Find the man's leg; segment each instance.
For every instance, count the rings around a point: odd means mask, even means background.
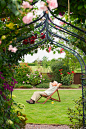
[[[37,91],[35,92],[34,92],[30,100],[27,100],[25,101],[31,104],[34,104],[36,100],[40,97],[40,95],[44,94],[44,92]]]

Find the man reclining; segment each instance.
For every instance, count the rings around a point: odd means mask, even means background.
[[[50,82],[49,87],[47,90],[43,91],[44,92],[38,91],[34,92],[30,100],[26,100],[27,103],[31,104],[35,104],[35,103],[41,95],[45,95],[49,96],[50,95],[58,88],[63,84],[57,82],[57,81],[52,82],[54,83]]]

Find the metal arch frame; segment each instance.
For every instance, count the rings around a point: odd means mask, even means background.
[[[43,34],[47,34],[46,35],[45,39],[44,39],[36,44],[30,45],[29,47],[25,48],[24,48],[19,52],[24,51],[25,51],[26,54],[26,51],[30,52],[30,48],[38,48],[39,44],[40,45],[46,44],[45,43],[48,39],[50,42],[50,44],[53,44],[59,47],[63,48],[71,53],[77,58],[79,62],[81,67],[82,77],[81,76],[82,82],[82,91],[83,107],[83,129],[84,129],[84,128],[86,125],[86,112],[85,114],[86,110],[85,112],[86,100],[85,102],[86,98],[86,94],[85,96],[86,88],[86,65],[84,61],[80,55],[74,50],[68,47],[57,42],[53,40],[52,39],[49,35],[51,35],[67,42],[70,41],[70,40],[63,37],[57,34],[56,34],[49,30],[49,26],[50,26],[55,29],[58,30],[63,31],[61,32],[67,33],[67,34],[72,36],[78,38],[85,43],[86,43],[86,40],[82,37],[77,34],[66,29],[54,23],[53,22],[49,17],[49,16],[45,11],[43,15],[44,16],[42,16],[39,18],[35,20],[29,24],[27,24],[18,28],[18,29],[29,26],[30,25],[34,23],[35,23],[40,20],[44,17],[45,17],[45,21],[35,26],[35,30],[36,29],[42,26],[44,27],[40,30],[40,33],[44,31],[45,29],[45,33]],[[81,31],[81,32],[86,34],[86,31],[84,31],[77,27],[55,16],[51,11],[48,7],[48,9],[52,15],[52,16],[61,21],[76,29],[77,30]],[[30,36],[27,36],[21,39],[16,41],[16,43],[21,41],[29,37]],[[20,47],[24,44],[20,44],[22,45],[17,46],[18,49]],[[61,28],[61,30],[55,27],[56,26]],[[17,53],[16,54],[15,52],[16,56],[18,56]],[[50,23],[48,21],[49,19]],[[14,31],[13,29],[12,33]],[[39,38],[42,36],[38,37]],[[85,93],[84,91],[85,89]]]

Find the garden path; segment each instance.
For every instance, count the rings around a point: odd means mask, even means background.
[[[72,129],[66,125],[50,125],[38,124],[26,124],[25,129]]]

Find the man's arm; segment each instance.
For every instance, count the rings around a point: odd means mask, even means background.
[[[52,82],[49,83],[49,88],[53,87],[52,86]]]

